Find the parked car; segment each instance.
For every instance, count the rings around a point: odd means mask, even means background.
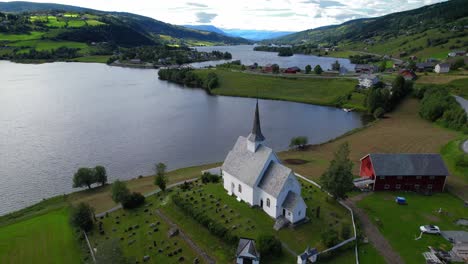
[[[440,230],[438,226],[432,225],[426,225],[424,226],[420,226],[420,228],[421,232],[429,234],[440,234]]]

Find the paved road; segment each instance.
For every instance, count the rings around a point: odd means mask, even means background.
[[[403,264],[404,262],[400,255],[394,250],[390,244],[380,232],[378,229],[372,222],[364,210],[355,205],[356,203],[371,193],[363,193],[346,200],[345,203],[350,207],[351,207],[361,221],[361,225],[365,233],[369,240],[379,253],[383,256],[387,263],[394,264]]]
[[[204,259],[205,263],[211,264],[215,264],[216,262],[213,258],[206,253],[206,252],[193,242],[191,238],[183,232],[183,230],[168,217],[159,209],[156,209],[156,214],[160,217],[173,228],[175,227],[179,230],[179,234],[190,247],[199,255]]]

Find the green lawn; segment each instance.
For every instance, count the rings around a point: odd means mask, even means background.
[[[313,78],[287,77],[269,76],[258,74],[251,74],[218,69],[215,71],[219,78],[220,86],[212,91],[214,94],[231,96],[252,97],[257,97],[257,88],[259,98],[284,100],[323,105],[336,105],[340,97],[344,97],[353,92],[357,81],[349,79],[329,78]],[[208,74],[210,70],[196,70],[197,74],[202,75]]]
[[[406,263],[422,263],[424,259],[421,254],[426,251],[428,246],[450,250],[452,245],[439,235],[423,235],[419,241],[414,239],[420,235],[419,226],[430,224],[438,225],[443,230],[468,230],[467,227],[458,226],[453,222],[462,217],[466,217],[466,208],[464,208],[463,201],[448,193],[439,193],[432,196],[424,196],[414,193],[403,193],[377,192],[370,195],[357,204],[364,209],[396,251],[402,256]],[[395,196],[403,196],[407,198],[408,205],[404,206],[400,206],[394,202]],[[441,208],[443,212],[441,215],[437,211]]]
[[[67,26],[70,28],[77,28],[81,27],[86,26],[86,22],[82,20],[69,20]]]
[[[0,41],[20,41],[29,40],[40,39],[44,32],[33,31],[29,34],[12,34],[0,33]]]
[[[367,244],[358,245],[359,263],[366,264],[384,264],[386,263],[384,259],[378,252],[371,243]],[[338,250],[333,256],[332,258],[323,259],[319,259],[318,263],[337,264],[356,264],[355,258],[355,254],[354,247],[342,251]]]
[[[151,263],[179,263],[179,258],[183,257],[186,263],[192,263],[196,257],[200,258],[179,235],[172,238],[168,238],[167,234],[170,228],[165,222],[154,213],[158,203],[155,196],[147,200],[146,206],[132,210],[119,210],[110,214],[98,220],[103,222],[104,235],[99,234],[98,228],[89,233],[89,238],[93,247],[97,247],[98,255],[102,245],[107,241],[114,239],[118,240],[125,256],[134,264],[136,261],[143,262],[143,256],[149,255]],[[175,254],[168,257],[168,254],[181,250]],[[125,231],[131,226],[132,230]],[[136,230],[135,225],[140,225]],[[156,247],[154,247],[154,241],[156,241]],[[154,224],[153,228],[150,224]]]
[[[464,141],[468,139],[468,137],[461,137],[461,138],[451,141],[446,145],[442,148],[441,153],[447,166],[448,166],[451,173],[450,177],[458,177],[462,181],[468,185],[468,168],[464,167],[457,166],[456,161],[458,157],[464,155],[464,156],[468,155],[461,150],[461,145]]]
[[[46,25],[49,27],[54,27],[61,28],[65,27],[67,23],[64,21],[58,19],[57,17],[53,16],[49,16]]]
[[[82,255],[81,257],[80,248],[68,220],[68,211],[65,209],[60,209],[26,220],[0,227],[0,263],[81,263]]]
[[[463,78],[465,79],[461,79],[455,80],[449,83],[449,86],[454,94],[456,94],[466,99],[468,99],[468,78]]]
[[[90,20],[86,20],[87,25],[90,26],[95,26],[104,25],[106,24],[102,22],[97,20],[92,19]]]
[[[56,49],[60,47],[76,48],[80,49],[80,52],[83,53],[87,52],[89,50],[89,46],[85,43],[68,41],[62,41],[42,40],[28,40],[24,41],[20,41],[8,44],[10,45],[8,46],[19,47],[23,47],[34,48],[39,51]]]

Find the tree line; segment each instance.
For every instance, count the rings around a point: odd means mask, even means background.
[[[189,68],[183,68],[181,69],[159,69],[158,75],[160,79],[185,85],[191,87],[195,87],[204,88],[208,92],[209,92],[219,86],[219,81],[218,77],[216,73],[212,71],[207,74],[208,75],[202,76],[196,74],[194,70]]]
[[[26,52],[22,53],[18,53],[19,49],[16,50],[16,52],[9,54],[4,54],[0,56],[0,59],[23,60],[61,60],[72,59],[80,56],[78,52],[81,49],[76,48],[60,47],[56,49],[46,50],[37,50],[33,48]],[[28,47],[23,47],[26,48]]]

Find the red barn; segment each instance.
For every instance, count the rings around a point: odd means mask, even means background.
[[[439,154],[369,154],[361,159],[360,172],[360,177],[369,180],[373,190],[378,191],[383,190],[396,191],[400,190],[405,191],[436,192],[440,192],[444,190],[446,178],[449,174],[444,162]]]

